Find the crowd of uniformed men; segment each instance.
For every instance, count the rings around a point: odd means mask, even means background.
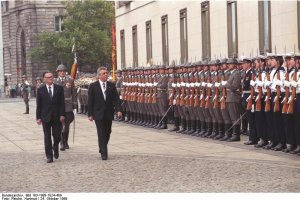
[[[122,106],[125,118],[119,120],[129,123],[157,129],[167,129],[168,120],[174,120],[174,127],[168,131],[174,131],[178,133],[230,142],[239,141],[242,131],[249,135],[249,140],[243,144],[253,145],[257,148],[271,149],[277,151],[282,151],[300,155],[300,73],[299,69],[300,61],[300,54],[292,54],[280,55],[269,54],[265,56],[258,56],[254,58],[245,58],[237,59],[233,58],[209,61],[205,60],[197,62],[178,65],[130,68],[124,69],[117,72],[116,86],[122,100]]]

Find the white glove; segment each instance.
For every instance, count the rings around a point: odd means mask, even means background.
[[[190,87],[190,83],[186,83],[186,87],[190,88],[188,87]]]
[[[73,109],[74,116],[75,115],[77,114],[77,109]]]
[[[221,82],[222,86],[225,86],[227,82],[228,81],[223,81]]]
[[[246,103],[247,102],[251,99],[251,95],[246,99]]]
[[[291,83],[291,86],[297,88],[298,84],[297,82],[293,80]]]
[[[180,87],[182,85],[179,83],[177,83],[177,87]]]
[[[172,87],[175,88],[176,88],[176,83],[172,83]]]
[[[256,81],[257,86],[262,87],[263,87],[263,82],[261,81]]]
[[[286,87],[290,87],[291,83],[290,85],[290,82],[285,80],[284,83],[285,88]]]
[[[195,83],[191,83],[190,86],[191,87],[195,87]]]
[[[215,87],[219,87],[220,85],[220,83],[216,82],[215,85]]]
[[[121,101],[122,99],[122,95],[121,94],[119,98],[120,98]]]
[[[195,85],[197,87],[199,87],[200,86],[198,82],[196,82]]]
[[[282,81],[278,80],[276,80],[275,83],[275,85],[280,86],[282,86]]]
[[[205,87],[206,86],[206,82],[202,82],[202,86]]]
[[[176,105],[176,99],[173,100],[173,105]]]
[[[271,82],[267,80],[264,82],[265,86],[265,87],[269,87],[271,84]]]
[[[256,82],[252,80],[251,79],[250,84],[251,86],[255,87],[256,86]]]
[[[183,82],[181,82],[181,86],[185,87],[187,85]]]
[[[154,86],[157,86],[159,84],[156,82],[154,82]]]
[[[212,84],[211,83],[207,83],[207,87],[211,88],[212,86]]]

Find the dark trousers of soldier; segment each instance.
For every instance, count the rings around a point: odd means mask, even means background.
[[[247,114],[246,114],[242,117],[241,121],[241,125],[242,133],[247,135],[248,133],[247,134],[248,130],[248,123],[249,123]],[[246,108],[247,104],[246,99],[248,98],[249,94],[244,94],[242,100],[241,104],[240,105],[241,115],[247,111]]]
[[[63,131],[62,129],[61,136],[61,150],[64,150],[66,148],[68,149],[69,148],[68,141],[69,135],[70,125],[73,121],[74,119],[74,115],[73,111],[69,111],[71,112],[65,112],[65,125],[64,123],[65,127]]]
[[[186,120],[184,112],[184,106],[176,106],[178,107],[177,111],[178,110],[179,117],[180,115],[182,129],[184,129],[185,131],[186,127]]]
[[[29,99],[24,99],[24,102],[26,106],[26,110],[24,114],[29,114]]]
[[[282,110],[282,104],[280,103],[280,108],[278,112],[273,112],[273,118],[274,136],[274,142],[277,143],[285,144],[286,143],[286,139],[285,138],[283,125]],[[274,96],[273,99],[272,103],[273,105],[272,107],[274,108],[274,100],[275,94],[273,93],[272,95]],[[283,98],[283,94],[284,95],[283,93],[280,99],[280,102]]]
[[[255,111],[255,124],[257,135],[257,137],[263,140],[264,141],[268,141],[267,129],[266,124],[266,116],[264,111],[265,105],[264,98],[262,98],[261,103],[261,111]]]
[[[293,114],[288,114],[284,113],[283,115],[282,113],[283,123],[284,131],[284,135],[286,139],[286,143],[291,145],[295,145],[296,141],[295,142],[294,127],[294,119]]]
[[[246,109],[247,105],[247,98],[251,95],[249,94],[244,94],[243,98],[242,109],[242,115],[245,111],[247,113],[244,116],[245,116],[248,123],[246,124],[249,124],[249,141],[256,142],[258,141],[257,130],[256,131],[255,120],[255,114],[254,110],[255,106],[255,104],[254,100],[252,106],[251,110],[248,110]],[[242,121],[242,125],[243,127],[243,123]],[[243,129],[244,130],[245,130],[244,126]],[[241,118],[243,119],[245,117]],[[247,128],[246,129],[247,131]]]
[[[166,128],[167,126],[167,109],[168,111],[167,97],[165,96],[166,97],[157,98],[158,109],[159,121],[161,121],[163,127],[159,127],[162,128]]]
[[[231,122],[233,124],[236,123],[235,126],[236,128],[235,127],[233,131],[235,134],[239,134],[239,130],[237,130],[237,128],[241,128],[240,127],[239,123],[237,123],[240,118],[241,111],[240,107],[240,103],[236,102],[228,102],[227,101],[226,106],[228,109]]]
[[[295,140],[297,145],[300,145],[300,94],[297,94],[296,99],[294,106],[294,132]]]

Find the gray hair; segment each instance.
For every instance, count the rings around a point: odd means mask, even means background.
[[[97,74],[98,76],[101,70],[105,70],[108,71],[106,67],[102,66],[100,66],[97,70]]]

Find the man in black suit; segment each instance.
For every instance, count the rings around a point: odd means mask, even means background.
[[[97,71],[98,78],[99,80],[90,84],[88,91],[88,119],[91,121],[95,120],[95,122],[97,129],[98,138],[99,152],[101,155],[102,160],[107,160],[108,152],[107,147],[110,137],[112,122],[114,115],[114,108],[117,112],[118,117],[122,117],[122,113],[120,111],[120,101],[118,93],[116,88],[114,84],[107,81],[108,77],[108,72],[107,68],[103,67],[99,67]]]
[[[36,121],[38,125],[42,124],[44,133],[45,152],[47,159],[47,163],[53,162],[53,155],[52,148],[54,151],[54,156],[57,160],[59,156],[58,146],[60,141],[60,135],[62,127],[62,123],[64,123],[65,115],[64,92],[63,87],[59,85],[53,84],[53,74],[50,72],[44,72],[43,76],[45,84],[41,85],[37,90],[36,105],[37,103],[36,112]],[[54,142],[52,147],[51,130],[52,128],[52,134]]]

